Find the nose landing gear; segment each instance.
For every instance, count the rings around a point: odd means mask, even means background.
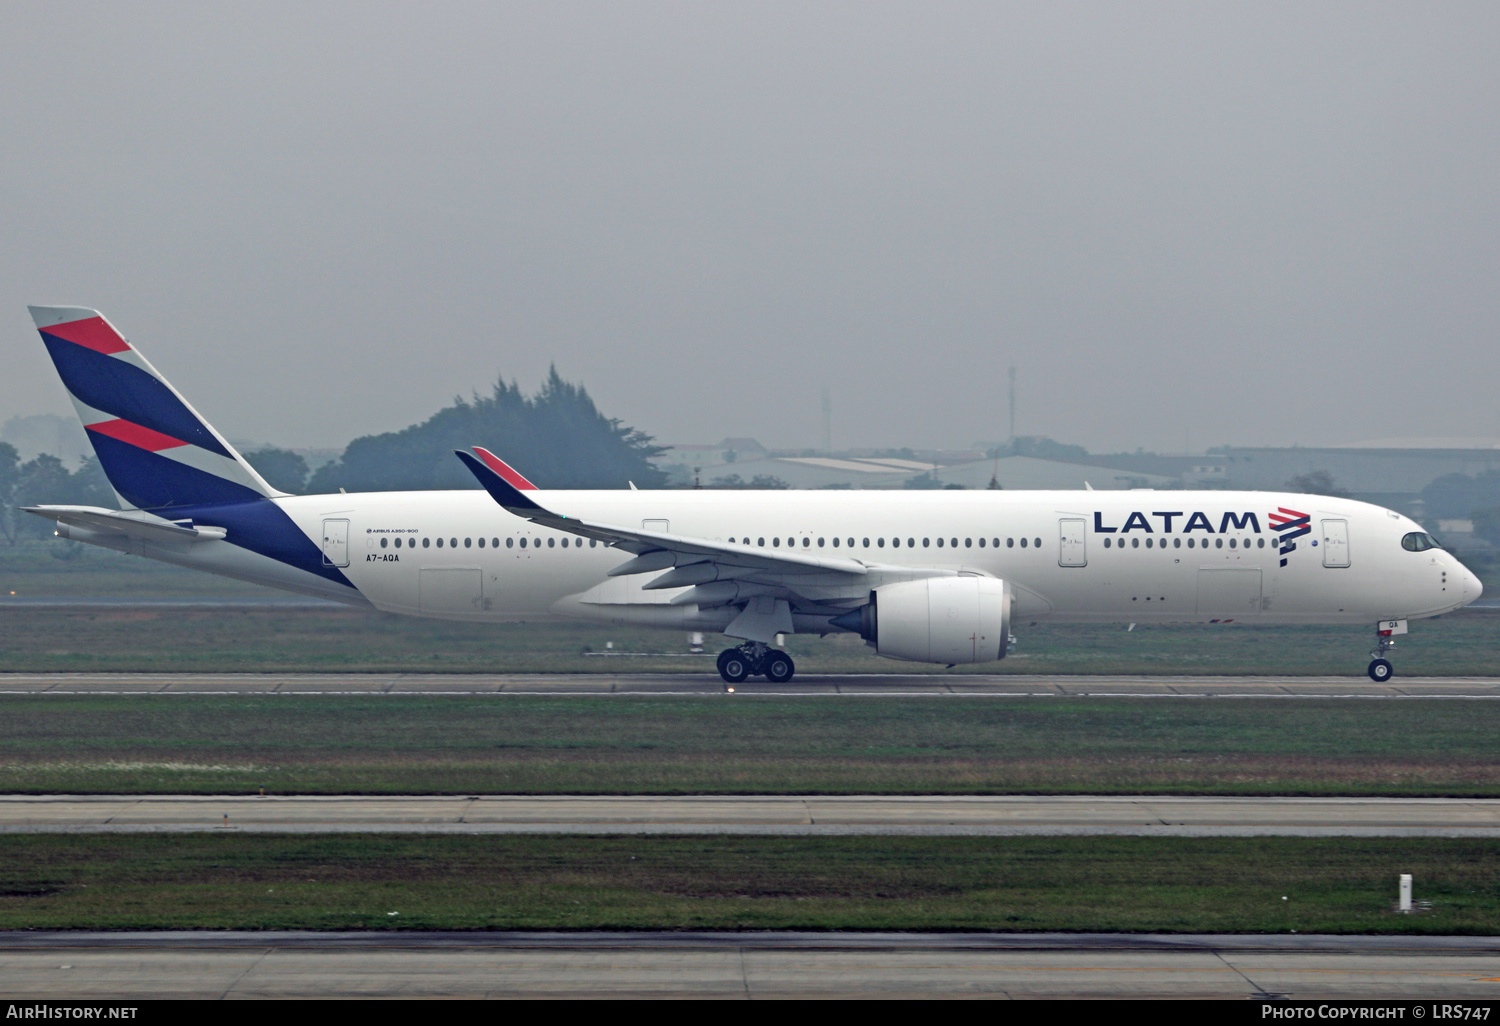
[[[1367,675],[1377,683],[1386,683],[1393,675],[1393,667],[1390,661],[1385,658],[1386,653],[1395,646],[1394,634],[1406,634],[1406,621],[1383,621],[1377,625],[1376,646],[1369,652],[1373,659],[1367,668]]]
[[[788,654],[758,642],[748,642],[743,645],[723,651],[718,657],[717,664],[721,677],[729,684],[738,684],[751,675],[762,674],[773,683],[784,683],[791,680],[795,672],[795,663]]]

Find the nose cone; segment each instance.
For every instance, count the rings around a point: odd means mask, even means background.
[[[1478,577],[1465,567],[1462,571],[1463,577],[1463,588],[1464,604],[1467,605],[1475,601],[1483,595],[1483,586]]]

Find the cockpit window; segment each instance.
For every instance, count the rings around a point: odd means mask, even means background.
[[[1409,551],[1418,552],[1434,548],[1441,548],[1437,541],[1428,534],[1423,532],[1410,532],[1403,537],[1401,543],[1403,548]]]

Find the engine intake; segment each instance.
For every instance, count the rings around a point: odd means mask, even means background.
[[[960,576],[925,579],[883,586],[872,591],[870,603],[832,620],[832,625],[860,634],[880,655],[902,660],[951,664],[968,664],[999,660],[1005,656],[1010,638],[1012,591],[1007,581],[986,577]]]

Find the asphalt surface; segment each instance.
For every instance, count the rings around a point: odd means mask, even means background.
[[[789,797],[785,796],[669,797],[643,796],[407,796],[403,797],[329,796],[9,796],[0,796],[0,833],[252,832],[257,833],[510,833],[1014,836],[1027,835],[1500,837],[1500,799],[928,796]]]
[[[952,695],[1021,698],[1089,697],[1310,699],[1500,699],[1500,678],[1396,677],[1381,685],[1364,677],[1088,676],[997,674],[890,674],[808,674],[780,686],[752,679],[736,687],[734,696],[826,697],[839,696],[883,697]],[[0,673],[0,694],[229,694],[326,695],[337,694],[452,695],[727,695],[726,687],[706,660],[698,672],[666,673],[526,674],[436,674],[70,673]]]
[[[740,999],[782,997],[1197,998],[1320,1000],[1338,999],[1492,1001],[1500,994],[1500,945],[1494,938],[1408,937],[994,934],[600,933],[69,933],[0,933],[0,988],[10,1000],[87,1000],[173,998],[691,997]]]

